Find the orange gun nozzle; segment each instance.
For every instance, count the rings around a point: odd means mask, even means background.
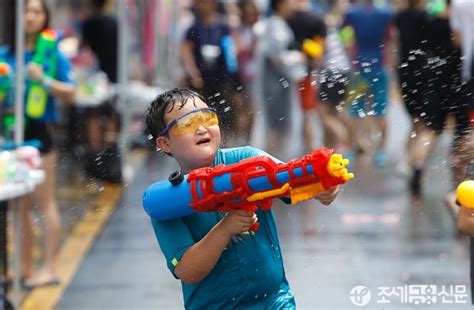
[[[7,75],[9,73],[10,69],[8,65],[9,64],[4,63],[0,63],[0,76]]]

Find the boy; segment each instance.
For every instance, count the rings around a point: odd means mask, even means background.
[[[185,307],[191,309],[214,309],[228,307],[267,309],[295,309],[295,302],[286,280],[274,215],[271,211],[264,212],[259,210],[255,212],[240,211],[200,213],[174,220],[163,222],[152,219],[153,228],[170,270],[176,278],[181,280]],[[183,173],[202,167],[236,163],[245,158],[268,154],[251,147],[220,149],[220,129],[215,111],[206,104],[202,96],[192,91],[184,89],[174,89],[160,95],[152,102],[145,115],[148,129],[161,150],[176,159]],[[315,198],[327,205],[334,200],[338,192],[338,187],[318,194]],[[258,221],[260,225],[259,230],[253,234],[247,234],[250,227]]]

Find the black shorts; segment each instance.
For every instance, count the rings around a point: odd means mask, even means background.
[[[53,150],[55,146],[54,138],[55,126],[54,122],[43,122],[29,119],[25,119],[26,125],[24,140],[27,141],[31,140],[35,140],[41,143],[39,149],[42,155],[46,154]]]
[[[426,96],[428,102],[431,109],[427,110],[424,118],[428,126],[439,134],[443,131],[448,115],[453,115],[456,122],[454,130],[454,137],[456,140],[466,135],[470,131],[469,108],[471,95],[472,97],[471,85],[468,83],[461,83],[460,77],[453,77],[451,80],[446,80],[440,85],[434,82],[435,90],[427,93]]]
[[[426,97],[426,93],[425,89],[427,82],[427,78],[422,65],[415,63],[410,63],[409,65],[399,68],[398,74],[401,92],[404,104],[409,114],[412,118],[423,116],[430,112],[432,108]]]
[[[344,103],[346,96],[345,92],[349,82],[348,74],[335,72],[329,69],[322,69],[320,76],[320,87],[319,94],[321,102],[329,103],[335,105],[339,105]]]

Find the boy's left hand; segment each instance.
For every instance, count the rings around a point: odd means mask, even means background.
[[[335,199],[336,198],[339,191],[339,186],[336,186],[334,187],[319,193],[313,198],[319,200],[322,204],[327,206],[328,205],[332,203]]]

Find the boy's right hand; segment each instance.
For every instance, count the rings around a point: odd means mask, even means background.
[[[233,210],[228,213],[222,220],[219,224],[225,231],[229,233],[230,237],[234,235],[241,234],[250,230],[251,227],[256,223],[257,223],[258,219],[255,213],[251,211],[237,210]]]

